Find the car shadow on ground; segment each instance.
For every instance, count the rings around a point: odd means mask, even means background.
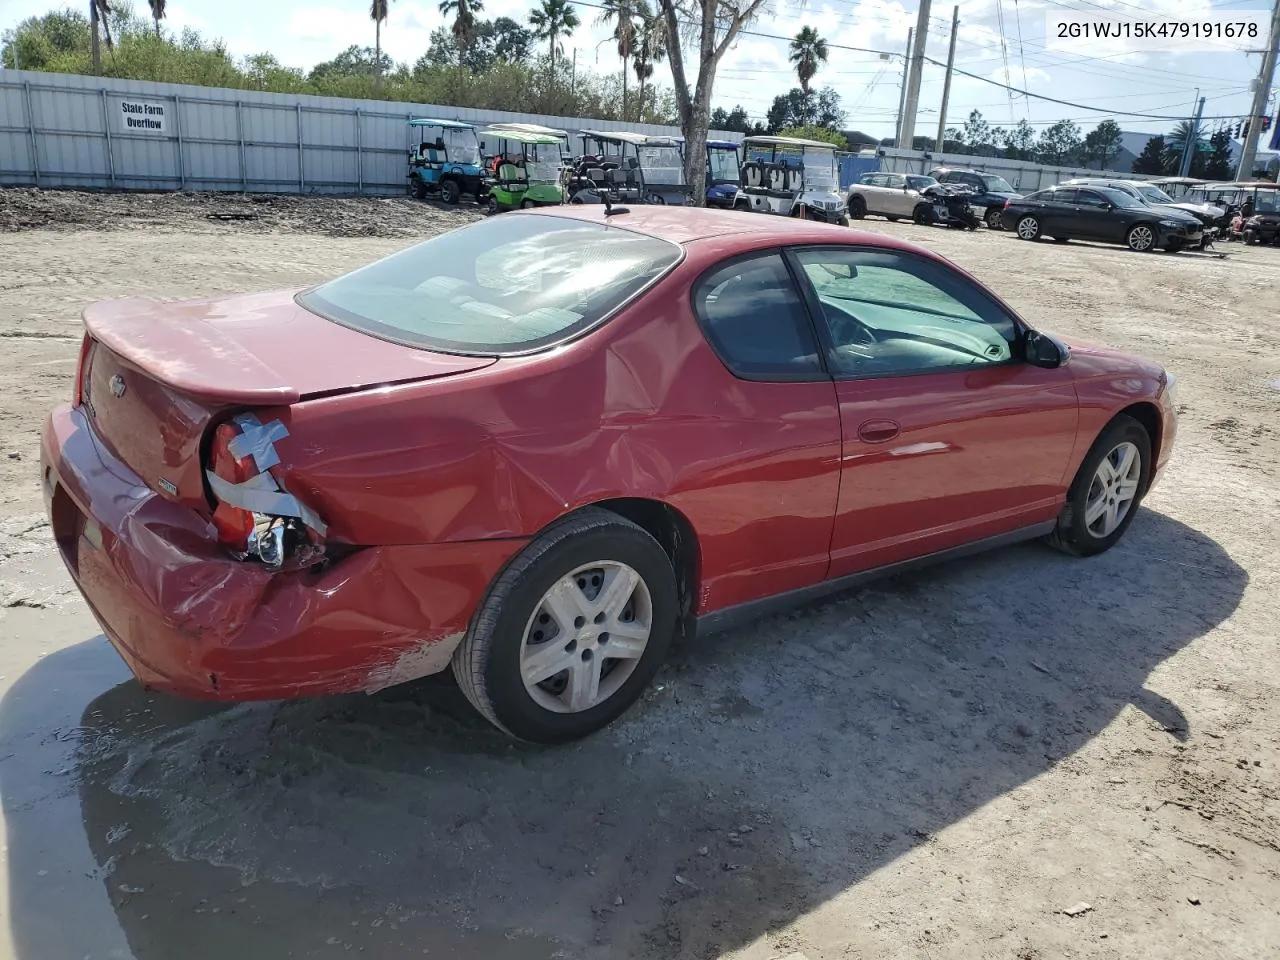
[[[226,707],[179,702],[122,682],[101,638],[52,654],[18,680],[0,705],[0,725],[16,758],[0,765],[8,832],[11,932],[19,960],[85,956],[86,903],[34,884],[55,836],[87,841],[90,899],[109,904],[132,954],[139,958],[398,957],[519,958],[704,958],[743,945],[822,904],[994,798],[1038,776],[1087,742],[1132,704],[1165,736],[1186,738],[1191,721],[1146,683],[1153,668],[1232,614],[1248,577],[1211,539],[1163,515],[1144,509],[1123,544],[1100,558],[1073,561],[1034,543],[920,572],[683,648],[665,668],[646,699],[615,727],[581,743],[551,750],[511,744],[470,714],[451,685],[438,682],[357,698]],[[46,729],[57,709],[67,711],[67,728]]]

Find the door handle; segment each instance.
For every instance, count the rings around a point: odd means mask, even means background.
[[[858,437],[866,443],[882,443],[897,437],[900,432],[900,425],[894,421],[881,419],[866,421],[858,427]]]

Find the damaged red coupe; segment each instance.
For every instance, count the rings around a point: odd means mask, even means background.
[[[451,668],[478,711],[513,736],[550,743],[584,735],[614,720],[643,692],[675,636],[730,625],[906,565],[1036,536],[1082,556],[1106,550],[1122,536],[1170,452],[1175,426],[1171,376],[1158,366],[1102,348],[1068,344],[1034,329],[973,278],[928,250],[884,236],[804,221],[679,208],[564,208],[487,219],[427,241],[312,289],[179,303],[124,299],[89,307],[73,402],[54,411],[44,427],[42,476],[54,533],[66,564],[107,635],[144,685],[178,694],[231,700],[372,691]]]

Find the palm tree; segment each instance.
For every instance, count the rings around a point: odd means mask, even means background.
[[[828,48],[826,42],[813,28],[806,26],[791,41],[789,51],[789,60],[795,65],[798,78],[803,92],[808,95],[810,82],[821,65],[828,61]]]
[[[382,66],[380,36],[381,24],[388,19],[390,0],[371,0],[370,17],[375,23],[375,96],[381,93]]]
[[[568,37],[580,24],[577,14],[567,0],[540,0],[540,6],[530,12],[529,21],[534,29],[534,35],[536,39],[548,41],[550,54],[550,75],[554,86],[556,56],[563,50],[559,41],[561,37]]]
[[[467,53],[474,41],[475,35],[474,31],[476,22],[474,14],[484,10],[483,0],[441,0],[438,6],[439,11],[446,16],[454,13],[454,19],[451,31],[458,49],[460,63],[464,61]]]
[[[164,19],[166,15],[166,0],[148,0],[154,22],[156,37],[160,38],[160,20]]]
[[[603,0],[601,13],[596,22],[603,25],[613,22],[614,26],[612,37],[616,42],[618,54],[622,62],[622,120],[627,118],[627,85],[629,61],[636,47],[637,31],[636,19],[640,12],[637,5],[637,0]]]
[[[113,49],[113,40],[110,28],[109,17],[112,12],[109,0],[90,0],[90,13],[92,48],[92,62],[95,75],[101,75],[100,38],[99,40],[100,28],[105,34],[105,38],[108,49]]]
[[[1190,120],[1184,120],[1177,123],[1172,132],[1165,137],[1165,145],[1171,160],[1171,166],[1176,171],[1190,139],[1192,144],[1191,148],[1194,152],[1204,140],[1204,134]]]
[[[654,64],[659,63],[665,58],[667,43],[666,23],[664,18],[651,16],[647,3],[641,0],[639,9],[641,17],[634,55],[633,67],[639,83],[637,120],[643,120],[644,96],[645,82],[651,78],[654,72]]]

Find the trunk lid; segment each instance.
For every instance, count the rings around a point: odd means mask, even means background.
[[[391,343],[328,321],[295,304],[292,291],[219,299],[165,303],[139,298],[103,302],[86,308],[83,319],[90,341],[81,373],[82,403],[103,443],[150,487],[165,496],[207,512],[202,451],[206,430],[236,409],[286,406],[305,398],[433,378],[475,370],[495,362],[492,358],[445,355]]]

